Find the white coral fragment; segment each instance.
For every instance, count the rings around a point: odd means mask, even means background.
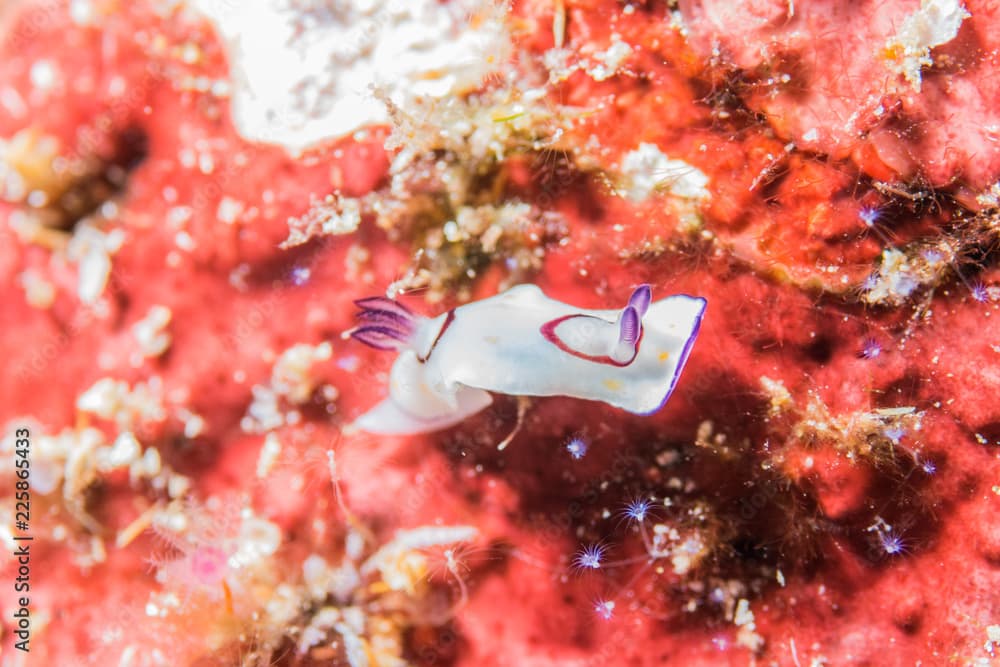
[[[273,555],[281,545],[282,539],[282,531],[276,524],[254,515],[250,509],[246,508],[241,512],[242,518],[236,551],[230,558],[230,564],[234,567],[249,567]]]
[[[98,452],[97,461],[97,468],[103,472],[111,471],[132,464],[139,459],[142,452],[142,446],[132,432],[124,431],[118,435],[111,447]]]
[[[632,47],[620,39],[619,35],[614,35],[610,46],[604,51],[594,54],[598,63],[586,71],[596,81],[604,81],[616,75],[624,62],[633,52]]]
[[[737,644],[746,648],[755,653],[760,651],[763,647],[765,643],[764,639],[757,631],[754,614],[749,607],[749,601],[742,597],[737,603],[733,618],[733,622],[739,629],[737,633]]]
[[[284,351],[276,362],[272,371],[271,386],[278,394],[284,397],[293,404],[301,404],[308,401],[316,387],[316,381],[312,376],[311,370],[314,364],[329,360],[332,354],[332,347],[328,341],[318,345],[298,344],[291,347]]]
[[[269,474],[274,464],[281,452],[281,442],[275,433],[271,432],[266,435],[258,459],[256,469],[256,475],[258,479],[263,479]]]
[[[620,171],[622,178],[621,188],[625,196],[633,202],[640,202],[645,200],[656,191],[665,191],[677,197],[695,200],[707,199],[711,196],[707,188],[710,179],[702,171],[681,160],[668,158],[655,144],[643,143],[634,150],[626,154],[621,162]]]
[[[447,98],[477,89],[485,77],[503,64],[509,43],[500,5],[476,0],[442,3],[432,0],[372,0],[356,3],[326,1],[294,2],[278,0],[236,4],[211,0],[192,0],[191,4],[211,19],[226,42],[234,85],[232,102],[234,119],[239,132],[247,139],[281,145],[295,153],[328,138],[345,135],[367,125],[388,122],[387,107],[370,93],[373,85],[385,91],[393,102],[406,108],[412,100],[423,98]]]
[[[294,407],[307,403],[318,387],[318,382],[313,373],[313,365],[329,360],[332,355],[332,347],[328,341],[318,345],[296,344],[284,351],[273,366],[270,382],[266,385],[256,385],[252,388],[253,400],[248,408],[247,414],[241,421],[241,428],[248,433],[265,433],[286,424],[296,423],[302,416]],[[332,402],[337,399],[339,392],[331,385],[325,385],[323,397]]]
[[[134,424],[161,421],[167,417],[162,401],[160,380],[156,377],[145,383],[137,383],[133,388],[125,381],[107,377],[99,380],[78,397],[76,404],[78,410],[95,415],[103,419],[113,420],[124,430],[129,430]]]
[[[172,341],[172,337],[166,329],[172,318],[172,312],[168,307],[161,305],[153,305],[144,318],[133,325],[132,331],[143,356],[151,358],[160,356],[168,349]]]
[[[49,281],[44,276],[39,270],[29,268],[24,271],[18,276],[21,286],[25,293],[27,303],[33,307],[44,310],[50,308],[55,301],[56,293],[55,286]]]
[[[119,250],[125,239],[125,232],[119,228],[105,233],[89,223],[83,222],[75,227],[67,248],[67,256],[78,263],[78,296],[83,303],[94,304],[103,293],[111,274],[112,268],[111,256]]]
[[[903,303],[914,291],[920,284],[919,277],[905,254],[893,247],[883,250],[880,270],[869,278],[863,298],[866,303],[873,304],[890,304],[897,305]]]
[[[920,9],[906,17],[898,32],[887,41],[885,49],[890,56],[890,68],[903,76],[918,93],[922,87],[921,68],[933,64],[930,54],[931,49],[944,44],[955,38],[963,21],[971,16],[959,0],[922,0]]]
[[[353,233],[360,226],[362,219],[362,210],[360,200],[331,194],[320,200],[313,200],[309,209],[303,216],[289,218],[290,235],[283,244],[284,247],[293,247],[305,243],[316,235],[341,235]]]
[[[397,531],[393,539],[375,552],[362,566],[360,572],[366,575],[378,570],[384,583],[392,590],[413,592],[426,573],[426,557],[420,550],[438,546],[445,546],[456,543],[473,541],[479,536],[478,530],[472,526],[422,526],[414,529]]]

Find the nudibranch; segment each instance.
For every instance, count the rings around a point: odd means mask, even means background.
[[[702,298],[676,294],[653,303],[649,285],[637,287],[622,310],[592,310],[577,308],[549,298],[536,286],[524,283],[495,296],[455,308],[435,318],[419,317],[399,302],[379,296],[357,300],[359,325],[344,334],[377,349],[396,350],[399,354],[390,371],[389,396],[354,422],[354,428],[376,434],[416,434],[447,428],[488,407],[492,401],[491,392],[519,396],[567,396],[604,402],[636,414],[652,414],[663,406],[674,389],[696,337],[707,302]]]

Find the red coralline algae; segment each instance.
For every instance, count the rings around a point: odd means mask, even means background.
[[[31,0],[0,12],[0,349],[7,365],[0,387],[3,665],[865,665],[990,665],[1000,658],[1000,334],[996,9],[984,3],[937,0],[885,3],[523,1],[512,4],[415,2],[396,12],[293,3],[276,14],[294,37],[284,46],[309,72],[290,69],[264,107],[247,109],[254,62],[236,47],[224,3]],[[386,396],[392,356],[345,339],[360,298],[391,292],[414,311],[431,316],[520,282],[582,308],[619,308],[636,286],[708,299],[702,329],[675,392],[663,410],[646,417],[570,397],[506,398],[449,430],[417,436],[374,436],[344,428]],[[369,122],[324,134],[323,123],[353,94],[372,112]],[[19,527],[16,464],[30,442],[30,521]],[[30,536],[30,605],[20,603],[18,537]],[[16,634],[21,608],[30,613],[30,631]]]
[[[1000,167],[1000,154],[994,149],[996,48],[990,27],[995,18],[992,6],[941,0],[889,3],[799,3],[776,1],[733,3],[694,0],[679,3],[691,46],[704,57],[711,57],[741,73],[740,96],[751,109],[762,113],[781,140],[794,142],[799,149],[851,160],[869,176],[881,180],[922,180],[930,187],[961,184],[972,194],[995,183]]]

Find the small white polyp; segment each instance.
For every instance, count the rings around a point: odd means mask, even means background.
[[[354,428],[377,434],[414,434],[447,428],[484,409],[493,401],[489,392],[521,396],[566,396],[601,401],[636,414],[649,414],[661,409],[673,390],[696,336],[706,304],[704,298],[676,295],[652,303],[641,317],[642,332],[636,344],[621,340],[621,311],[580,309],[548,298],[534,285],[519,285],[497,296],[460,307],[433,319],[417,318],[414,334],[392,368],[388,398],[355,421]]]

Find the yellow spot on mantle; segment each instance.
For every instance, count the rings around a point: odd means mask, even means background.
[[[496,336],[484,336],[484,341],[491,344],[496,344],[499,342],[499,338]]]
[[[662,363],[662,362],[666,362],[670,357],[670,353],[666,351],[662,351],[658,356],[659,361]]]
[[[619,391],[622,387],[622,383],[617,380],[609,378],[603,381],[603,385],[608,389],[612,391]]]

